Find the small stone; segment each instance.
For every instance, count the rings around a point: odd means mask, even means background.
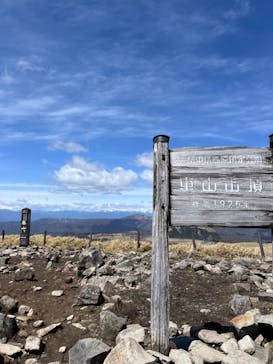
[[[204,361],[209,363],[220,362],[224,359],[225,355],[225,354],[217,350],[216,350],[202,342],[198,340],[192,341],[189,347],[189,350],[194,356],[201,357]]]
[[[59,353],[65,353],[67,349],[66,346],[61,346],[59,349]]]
[[[35,277],[34,270],[33,268],[22,268],[24,269],[20,269],[15,272],[15,281],[19,281],[30,280],[30,281],[34,280]]]
[[[147,353],[151,355],[158,360],[160,361],[158,362],[163,362],[165,364],[165,363],[168,364],[172,362],[171,358],[158,352],[151,350],[146,350],[146,354]]]
[[[24,305],[20,305],[18,309],[18,313],[21,315],[27,315],[29,312],[31,308],[29,307],[31,306]]]
[[[100,323],[101,337],[106,340],[115,340],[115,339],[117,335],[124,327],[126,323],[126,318],[119,317],[112,312],[110,311],[102,311],[100,314]]]
[[[251,309],[252,303],[251,305],[250,297],[248,296],[246,296],[235,294],[230,302],[230,305],[233,312],[237,315],[242,314]]]
[[[98,305],[102,303],[103,303],[103,298],[101,288],[97,286],[95,286],[91,284],[86,284],[82,289],[78,297],[77,302],[76,304],[80,306],[85,305]]]
[[[39,286],[33,286],[32,288],[34,292],[37,292],[42,290],[43,288]]]
[[[182,349],[171,349],[170,353],[169,354],[170,359],[176,364],[192,364],[192,361],[188,352]]]
[[[5,315],[1,313],[0,314],[0,338],[1,338],[5,337],[9,339],[15,335],[15,334],[19,329],[17,325],[16,319],[15,316],[9,315]]]
[[[57,297],[59,297],[63,295],[64,293],[64,291],[62,290],[55,290],[51,292],[51,295]]]
[[[72,321],[74,317],[73,313],[72,315],[69,316],[65,319],[68,321]]]
[[[126,329],[123,330],[119,332],[116,338],[116,344],[117,344],[122,340],[126,338],[130,337],[137,341],[139,343],[144,343],[145,339],[145,328],[138,324],[130,324],[132,325],[127,325]]]
[[[231,353],[239,349],[238,347],[238,343],[236,339],[235,338],[231,338],[222,344],[221,347],[220,347],[223,352],[227,354]]]
[[[42,345],[40,337],[35,336],[31,335],[32,336],[27,337],[25,344],[25,350],[29,352],[34,352],[39,353],[41,350],[41,345]]]
[[[52,324],[44,328],[38,330],[37,332],[37,336],[40,337],[46,336],[48,334],[62,327],[61,323],[56,323],[58,324]]]
[[[152,355],[148,354],[134,339],[130,338],[125,339],[120,341],[112,350],[103,363],[104,364],[134,364],[138,363],[145,364],[154,363],[155,359]]]
[[[259,301],[272,302],[273,302],[273,293],[267,292],[260,292],[258,295],[258,297]]]
[[[39,364],[38,360],[33,358],[29,359],[28,358],[25,362],[25,364]]]
[[[228,340],[226,338],[220,334],[213,330],[209,330],[203,329],[199,331],[198,336],[203,342],[210,344],[221,344]]]
[[[72,323],[72,327],[73,326],[79,329],[84,331],[85,329],[86,331],[86,327],[85,327],[80,323]]]
[[[230,353],[222,359],[222,364],[265,364],[258,359],[240,350],[236,350],[236,351]]]
[[[1,297],[0,302],[0,306],[3,313],[13,313],[17,311],[18,309],[18,301],[15,299],[7,295],[5,295]]]
[[[176,336],[178,332],[178,328],[177,324],[171,321],[169,321],[169,336],[171,337]]]
[[[242,339],[238,341],[239,349],[251,355],[252,354],[255,352],[255,343],[249,335],[247,335],[242,338]]]
[[[19,356],[17,355],[22,354],[22,351],[20,347],[14,345],[8,344],[1,344],[0,342],[0,354],[7,355],[12,357],[15,356]]]
[[[34,328],[39,328],[43,326],[44,326],[44,321],[42,320],[38,320],[34,322],[33,325]]]
[[[105,363],[104,360],[109,352],[111,348],[98,339],[92,338],[86,338],[77,341],[75,345],[69,350],[69,364],[90,363]]]

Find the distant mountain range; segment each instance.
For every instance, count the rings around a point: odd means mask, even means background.
[[[145,215],[135,214],[128,216],[128,212],[93,212],[95,213],[68,211],[52,212],[32,211],[31,226],[31,234],[42,234],[45,230],[49,234],[62,236],[66,235],[85,236],[91,232],[96,233],[124,233],[138,230],[144,235],[151,235],[152,227],[152,215]],[[170,230],[170,237],[191,239],[193,235],[197,239],[209,242],[223,241],[225,242],[258,241],[258,231],[263,241],[271,241],[271,229],[229,228],[200,228],[172,227]],[[20,227],[21,211],[0,210],[0,229],[5,230],[6,234],[18,234]]]

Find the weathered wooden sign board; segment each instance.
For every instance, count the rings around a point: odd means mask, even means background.
[[[225,147],[203,148],[186,148],[169,150],[169,136],[160,135],[154,138],[154,183],[153,206],[153,235],[152,258],[151,294],[151,342],[154,350],[167,353],[169,349],[169,282],[168,259],[168,226],[217,226],[240,227],[268,227],[273,228],[273,133],[270,137],[270,148]]]
[[[189,148],[170,150],[170,224],[176,226],[200,226],[204,225],[242,227],[273,227],[273,167],[272,150],[268,148],[249,148],[239,147],[237,148]]]

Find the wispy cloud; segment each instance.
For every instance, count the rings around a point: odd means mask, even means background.
[[[77,153],[86,152],[87,150],[88,149],[78,143],[72,142],[66,142],[56,141],[49,146],[49,149],[54,151],[55,150],[64,151],[68,153]]]

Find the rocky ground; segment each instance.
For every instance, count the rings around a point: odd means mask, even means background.
[[[150,346],[149,340],[150,252],[140,253],[105,254],[94,248],[83,251],[51,250],[35,247],[26,248],[1,248],[0,253],[0,363],[24,363],[28,364],[43,363],[95,364],[166,363],[237,363],[271,363],[273,331],[273,282],[270,264],[249,258],[238,258],[230,261],[208,257],[202,262],[170,256],[171,315],[170,334],[174,339],[171,345],[172,349],[169,357],[160,357],[155,353],[149,352]]]

